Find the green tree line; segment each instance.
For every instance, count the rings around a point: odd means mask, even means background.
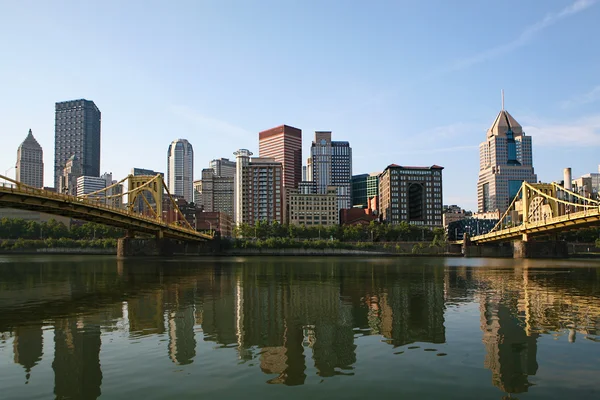
[[[310,239],[333,240],[343,242],[386,242],[411,241],[444,242],[444,231],[441,227],[432,229],[403,222],[397,225],[384,224],[373,221],[366,225],[307,226],[303,225],[287,225],[276,223],[270,224],[261,220],[254,225],[242,224],[234,229],[234,237],[248,239],[287,238],[299,240]]]
[[[124,236],[125,232],[121,229],[94,223],[73,224],[70,229],[64,224],[53,219],[46,222],[27,221],[22,219],[2,218],[0,221],[0,239],[27,239],[31,240],[50,239],[59,239],[64,238],[78,240],[111,239],[119,238]]]
[[[0,240],[0,250],[8,251],[11,250],[30,250],[48,248],[67,248],[71,249],[78,248],[109,249],[113,249],[117,247],[117,239],[112,238],[102,239],[94,239],[90,240],[82,239],[77,240],[68,238],[53,239],[49,238],[44,240],[34,239],[25,239],[21,238],[14,240],[8,239]]]

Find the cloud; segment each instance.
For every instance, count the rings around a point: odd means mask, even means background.
[[[564,108],[569,108],[583,105],[596,102],[596,101],[600,101],[600,84],[588,92],[577,96],[575,96],[568,100],[567,100],[560,104]]]
[[[533,24],[523,31],[517,38],[512,41],[456,61],[448,67],[442,72],[447,72],[464,69],[476,64],[478,64],[511,52],[529,43],[537,34],[564,19],[581,12],[596,4],[598,0],[578,0],[558,12],[552,13],[548,13],[544,18]]]
[[[526,119],[527,124],[523,124],[524,131],[533,138],[534,146],[557,147],[579,147],[600,146],[600,114],[583,118],[570,123],[558,123],[553,121],[545,120]]]
[[[220,137],[224,136],[239,139],[247,139],[252,133],[242,128],[229,123],[228,122],[212,118],[197,112],[187,106],[175,105],[170,107],[171,112],[178,117],[183,119],[192,124],[203,133],[209,134],[215,137]]]

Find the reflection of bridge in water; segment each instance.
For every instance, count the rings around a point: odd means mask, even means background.
[[[597,298],[600,282],[586,270],[564,276],[558,268],[541,277],[527,269],[503,269],[420,267],[334,263],[316,266],[303,263],[301,275],[288,265],[277,264],[247,265],[216,264],[208,268],[188,265],[150,263],[142,267],[121,262],[115,269],[114,261],[107,259],[106,263],[79,269],[75,275],[51,263],[25,265],[20,273],[33,277],[23,285],[18,272],[0,269],[0,294],[13,299],[44,282],[53,282],[46,297],[38,289],[35,303],[21,297],[22,303],[12,302],[9,309],[0,309],[0,330],[13,337],[14,360],[23,366],[28,380],[43,356],[42,329],[48,323],[54,328],[54,355],[55,393],[57,397],[94,398],[99,395],[102,381],[100,362],[101,333],[119,331],[138,339],[155,335],[165,335],[165,357],[179,365],[193,363],[200,340],[213,342],[224,348],[233,348],[241,361],[257,360],[262,371],[270,376],[267,382],[294,385],[303,384],[307,377],[307,365],[312,364],[320,377],[353,374],[361,335],[380,335],[382,341],[393,346],[404,346],[415,342],[442,343],[446,342],[444,320],[446,304],[479,301],[484,344],[486,351],[485,366],[492,371],[494,385],[509,393],[525,392],[530,383],[527,377],[537,372],[537,339],[541,334],[568,331],[569,327],[593,340],[599,328]],[[565,279],[585,279],[590,283],[578,293],[573,293]]]
[[[532,266],[528,269],[526,260],[525,268],[475,268],[463,267],[446,270],[445,284],[446,303],[461,303],[473,298],[480,302],[482,340],[486,350],[484,366],[492,371],[492,383],[504,392],[511,393],[527,392],[531,384],[528,377],[535,375],[538,369],[537,354],[539,337],[543,334],[551,334],[555,336],[568,335],[568,342],[575,342],[578,333],[585,339],[598,341],[600,332],[600,278],[595,271],[583,268],[569,271],[564,268],[541,268]],[[583,288],[576,283],[587,282]]]

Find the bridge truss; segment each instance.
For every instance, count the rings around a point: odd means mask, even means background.
[[[169,191],[161,175],[151,176],[129,176],[105,188],[79,197],[32,187],[4,176],[0,175],[0,206],[35,211],[118,227],[127,230],[128,234],[138,233],[155,235],[159,238],[165,237],[189,241],[203,241],[212,239],[213,237],[197,231],[191,226],[179,208],[175,200]],[[175,216],[175,221],[169,222],[165,221],[164,205],[168,205],[169,212]],[[118,189],[127,180],[127,191],[119,193]]]
[[[530,235],[553,235],[562,231],[585,228],[600,224],[600,202],[577,194],[555,183],[547,184],[531,184],[523,181],[522,186],[507,210],[492,230],[488,233],[470,238],[470,242],[481,243],[520,239],[527,241]]]

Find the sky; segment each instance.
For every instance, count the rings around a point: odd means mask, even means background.
[[[600,0],[421,0],[417,1],[283,0],[64,1],[0,0],[0,174],[13,177],[17,149],[30,128],[44,150],[45,185],[53,185],[54,102],[83,98],[94,101],[102,113],[101,170],[120,180],[135,167],[166,171],[167,149],[171,141],[185,137],[193,144],[195,156],[194,174],[197,178],[212,158],[234,158],[233,152],[244,147],[258,155],[258,132],[283,124],[303,129],[303,160],[307,159],[315,131],[332,130],[332,139],[349,141],[353,149],[353,174],[381,171],[388,165],[443,166],[444,202],[476,210],[479,161],[478,146],[501,108],[501,90],[505,90],[505,107],[532,137],[534,167],[540,181],[561,180],[564,167],[572,167],[574,177],[597,171],[600,163]]]

